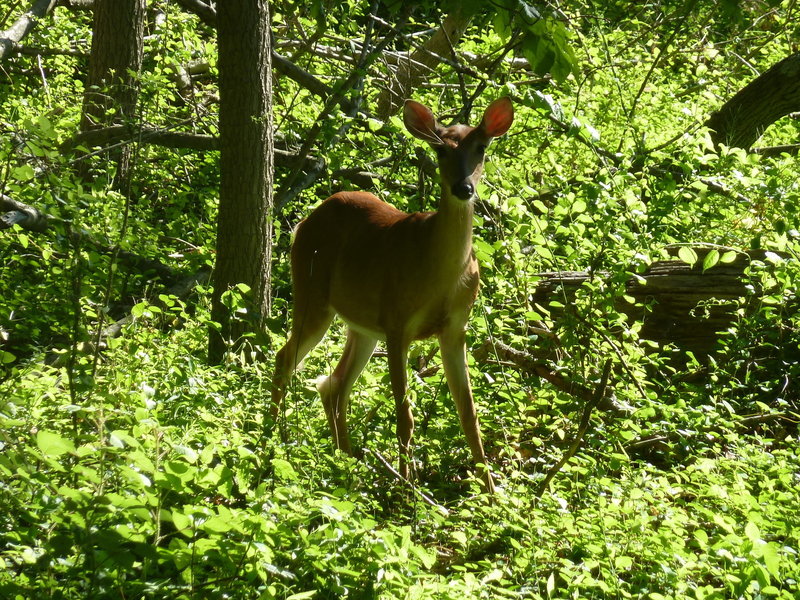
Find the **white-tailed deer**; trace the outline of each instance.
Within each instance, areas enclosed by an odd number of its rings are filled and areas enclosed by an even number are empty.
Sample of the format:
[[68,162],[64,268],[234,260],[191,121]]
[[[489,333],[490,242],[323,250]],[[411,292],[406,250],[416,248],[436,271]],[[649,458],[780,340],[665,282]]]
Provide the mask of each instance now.
[[508,97],[492,101],[478,127],[440,125],[426,106],[407,99],[404,108],[404,124],[411,134],[429,144],[437,153],[442,193],[437,212],[405,214],[367,192],[340,192],[328,198],[297,227],[291,253],[293,288],[293,316],[290,337],[276,357],[272,398],[273,417],[277,418],[289,378],[301,360],[322,338],[337,313],[348,325],[344,354],[332,374],[318,385],[336,448],[352,454],[347,425],[348,395],[379,340],[386,341],[391,386],[396,407],[401,475],[407,478],[414,421],[406,394],[407,352],[412,341],[438,335],[445,375],[474,461],[484,465],[485,488],[492,493],[495,488],[488,470],[467,367],[465,329],[479,286],[478,264],[472,249],[473,200],[483,168],[485,151],[491,140],[506,133],[513,120],[513,107]]

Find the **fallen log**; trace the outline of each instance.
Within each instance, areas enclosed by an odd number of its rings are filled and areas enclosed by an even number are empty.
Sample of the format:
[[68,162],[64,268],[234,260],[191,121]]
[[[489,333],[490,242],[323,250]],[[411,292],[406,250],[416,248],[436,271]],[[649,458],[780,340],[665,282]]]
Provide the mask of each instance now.
[[[702,355],[710,353],[717,347],[719,335],[730,327],[743,300],[761,294],[758,284],[747,277],[746,270],[753,260],[764,260],[765,252],[761,250],[736,251],[735,261],[725,263],[719,262],[707,269],[703,269],[704,259],[713,250],[725,252],[732,249],[712,246],[691,246],[698,259],[692,266],[682,260],[661,260],[650,265],[644,273],[630,278],[625,285],[625,298],[619,298],[615,303],[615,309],[642,323],[639,337],[663,344],[674,344],[680,348]],[[545,272],[537,274],[540,279],[533,294],[533,302],[557,320],[570,310],[577,290],[588,281],[602,279],[605,274],[584,272]],[[679,247],[668,248],[671,254],[677,255]]]

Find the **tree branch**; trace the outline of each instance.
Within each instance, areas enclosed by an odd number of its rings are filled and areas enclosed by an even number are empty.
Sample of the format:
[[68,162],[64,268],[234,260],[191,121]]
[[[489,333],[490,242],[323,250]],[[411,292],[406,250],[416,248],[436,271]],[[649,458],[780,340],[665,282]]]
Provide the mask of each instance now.
[[55,6],[57,0],[35,0],[27,11],[21,16],[17,20],[12,27],[0,33],[0,61],[15,50],[18,43],[27,36],[37,23],[38,20],[50,13]]
[[[219,149],[219,137],[210,135],[171,131],[147,126],[115,125],[81,132],[61,145],[62,152],[67,152],[79,145],[90,147],[103,146],[103,152],[116,144],[126,144],[138,142],[156,145],[169,148],[202,151],[215,151]],[[275,166],[286,168],[296,165],[299,159],[298,155],[283,149],[275,148],[274,153]],[[324,168],[324,160],[306,157],[302,163],[302,170],[307,171]],[[342,176],[347,178],[347,173],[343,172]],[[322,162],[322,167],[318,166]]]
[[440,28],[423,44],[410,54],[406,61],[401,62],[397,75],[381,92],[377,101],[378,107],[377,111],[379,116],[384,119],[392,115],[402,102],[404,98],[409,97],[411,90],[418,86],[440,62],[443,56],[449,52],[452,46],[456,45],[465,32],[478,5],[468,5],[464,3],[459,3],[456,9],[445,17]]
[[[368,28],[362,48],[362,52],[358,64],[341,85],[337,94],[328,97],[314,124],[306,134],[306,139],[299,153],[298,162],[282,182],[279,190],[276,195],[275,210],[280,211],[289,201],[314,182],[319,176],[325,166],[324,161],[320,160],[314,170],[306,171],[306,175],[298,182],[298,178],[302,169],[302,161],[306,161],[307,157],[323,129],[323,125],[336,104],[341,104],[346,95],[354,89],[360,90],[366,69],[380,56],[384,49],[391,44],[399,33],[399,27],[407,20],[409,8],[400,18],[398,26],[394,28],[377,44],[368,51],[371,29]],[[332,138],[328,141],[328,145],[335,143],[350,127],[358,109],[357,102],[347,114],[350,118],[342,124]]]
[[70,10],[94,10],[94,0],[57,0],[56,6],[66,8]]
[[175,274],[172,268],[155,259],[146,258],[125,250],[116,251],[114,247],[100,241],[88,231],[71,228],[71,223],[57,217],[44,213],[33,207],[15,200],[0,193],[0,210],[7,211],[0,219],[0,230],[9,228],[16,224],[28,231],[43,233],[58,225],[63,226],[72,239],[81,239],[82,243],[88,245],[101,254],[111,254],[116,252],[120,262],[141,271],[154,271],[158,277],[166,279],[174,278]]
[[[333,92],[331,88],[311,73],[305,70],[278,53],[273,48],[271,53],[272,67],[275,71],[291,79],[313,94],[325,98],[329,97]],[[215,8],[209,4],[200,0],[176,0],[184,9],[196,15],[205,24],[216,29],[217,16]],[[342,97],[339,101],[346,112],[352,108],[350,101]]]
[[[567,372],[554,366],[550,361],[554,354],[546,351],[536,351],[528,353],[517,350],[497,340],[488,340],[472,352],[473,357],[479,361],[488,361],[491,356],[495,355],[501,360],[510,362],[521,370],[530,374],[538,376],[547,381],[559,390],[568,394],[584,402],[591,402],[595,393],[589,388],[579,383],[575,382]],[[620,412],[626,410],[615,401],[613,392],[604,388],[604,396],[600,400],[598,407],[611,412]]]
[[3,194],[0,194],[0,210],[5,212],[0,218],[0,230],[11,228],[14,225],[18,225],[24,229],[36,232],[42,232],[49,228],[50,224],[55,217],[42,213],[37,209],[28,205],[19,202]]
[[214,7],[207,3],[200,0],[176,0],[177,5],[178,4],[186,10],[198,16],[202,22],[212,28],[216,28],[217,15],[215,7]]
[[607,359],[603,369],[601,379],[590,400],[584,407],[580,424],[574,440],[562,457],[548,472],[538,487],[535,496],[540,497],[546,491],[550,483],[555,476],[563,467],[566,463],[577,451],[590,424],[591,413],[605,395],[611,368],[611,360]]
[[740,90],[706,121],[706,125],[711,131],[712,139],[716,145],[722,143],[748,150],[757,139],[761,136],[765,129],[780,118],[800,110],[800,53],[795,53],[781,60]]

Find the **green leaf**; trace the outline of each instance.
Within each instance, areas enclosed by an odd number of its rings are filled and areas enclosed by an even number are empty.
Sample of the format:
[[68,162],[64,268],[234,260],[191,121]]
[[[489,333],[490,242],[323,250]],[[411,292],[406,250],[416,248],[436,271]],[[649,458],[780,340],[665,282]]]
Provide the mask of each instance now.
[[75,451],[74,443],[70,440],[52,432],[42,430],[37,433],[37,446],[45,456],[54,457]]
[[745,534],[751,542],[756,542],[760,540],[761,536],[760,531],[757,525],[752,522],[748,522],[745,527]]
[[690,247],[686,246],[682,246],[678,252],[678,256],[680,260],[689,265],[693,266],[697,263],[698,259],[697,253]]
[[773,577],[778,578],[781,576],[781,560],[777,543],[771,542],[763,546],[762,559],[767,570]]
[[317,590],[312,590],[314,591],[309,591],[297,593],[290,596],[285,599],[287,600],[304,600],[312,598],[317,594]]
[[189,516],[183,513],[176,511],[172,511],[171,515],[172,521],[178,531],[189,538],[192,534],[194,529],[193,524],[193,519]]
[[634,562],[631,556],[622,556],[616,557],[615,562],[615,566],[617,569],[626,570],[631,568]]
[[229,517],[224,517],[220,515],[216,515],[211,517],[201,524],[201,529],[208,533],[223,533],[229,531],[234,527]]
[[548,597],[551,597],[555,589],[555,573],[551,571],[550,575],[548,577],[546,584],[546,590]]
[[146,301],[143,301],[138,303],[131,308],[131,313],[132,317],[136,319],[142,317],[148,309],[149,305]]
[[720,252],[716,249],[711,249],[706,255],[704,259],[702,268],[703,272],[717,265],[720,259]]
[[30,180],[34,178],[35,174],[34,169],[28,165],[22,165],[13,169],[12,174],[13,178],[21,182],[25,182]]
[[423,547],[418,545],[411,546],[412,553],[417,557],[426,569],[431,569],[435,565],[436,561],[436,553]]
[[277,458],[272,460],[272,465],[276,476],[280,479],[292,481],[297,479],[297,474],[291,463],[283,459]]

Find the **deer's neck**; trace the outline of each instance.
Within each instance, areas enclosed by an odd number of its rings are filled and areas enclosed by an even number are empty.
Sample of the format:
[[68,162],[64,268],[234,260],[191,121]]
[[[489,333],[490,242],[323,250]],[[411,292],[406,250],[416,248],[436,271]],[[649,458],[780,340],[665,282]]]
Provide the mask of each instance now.
[[461,200],[444,193],[440,201],[439,209],[435,216],[435,243],[436,260],[451,269],[462,270],[471,256],[472,248],[473,202]]

